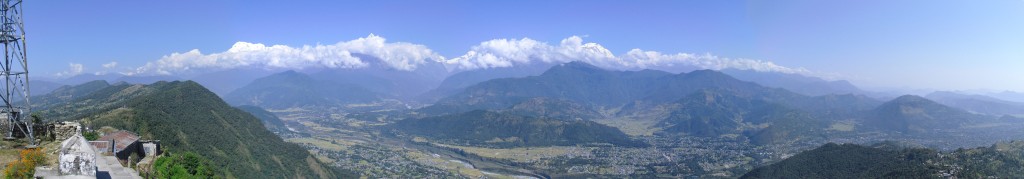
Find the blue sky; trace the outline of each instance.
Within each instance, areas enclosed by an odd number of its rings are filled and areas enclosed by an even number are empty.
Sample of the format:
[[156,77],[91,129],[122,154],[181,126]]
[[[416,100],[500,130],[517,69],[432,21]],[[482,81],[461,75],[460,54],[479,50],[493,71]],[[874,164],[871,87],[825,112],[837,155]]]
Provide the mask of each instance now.
[[1024,91],[1024,0],[842,0],[834,1],[783,0],[779,1],[444,1],[383,1],[361,2],[321,1],[27,1],[24,6],[31,71],[34,76],[52,77],[59,73],[80,72],[69,69],[71,64],[82,64],[81,73],[130,71],[174,53],[184,53],[196,48],[204,54],[228,51],[237,41],[296,47],[344,42],[374,34],[392,42],[402,42],[424,46],[436,54],[450,59],[464,55],[483,42],[495,39],[529,39],[554,45],[573,36],[581,37],[584,43],[596,43],[617,56],[636,48],[670,54],[678,53],[709,54],[724,58],[760,60],[787,67],[805,69],[820,74],[829,74],[868,87],[951,89],[988,89]]

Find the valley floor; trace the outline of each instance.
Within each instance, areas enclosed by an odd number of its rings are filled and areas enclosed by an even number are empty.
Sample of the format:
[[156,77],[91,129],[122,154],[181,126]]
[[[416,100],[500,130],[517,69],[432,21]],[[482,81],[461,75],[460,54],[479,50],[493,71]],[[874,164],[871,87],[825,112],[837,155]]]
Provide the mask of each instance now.
[[[370,178],[395,177],[438,178],[569,178],[605,177],[708,178],[736,178],[755,168],[769,164],[830,142],[839,143],[869,144],[884,141],[898,141],[917,144],[941,150],[987,146],[996,142],[1024,138],[1024,124],[1007,124],[974,126],[974,130],[934,131],[928,135],[905,135],[878,133],[854,133],[833,129],[825,137],[812,139],[788,141],[769,145],[756,145],[744,138],[735,136],[705,137],[652,135],[639,132],[642,126],[630,126],[634,138],[649,143],[651,147],[636,148],[599,145],[506,148],[501,149],[450,144],[413,136],[391,136],[381,133],[373,127],[389,123],[386,116],[375,121],[346,118],[342,115],[321,109],[292,109],[272,111],[284,120],[290,128],[300,133],[287,133],[279,134],[288,141],[301,144],[323,161],[337,167],[361,172],[363,176]],[[599,121],[614,126],[614,122]],[[856,126],[850,124],[839,128]]]

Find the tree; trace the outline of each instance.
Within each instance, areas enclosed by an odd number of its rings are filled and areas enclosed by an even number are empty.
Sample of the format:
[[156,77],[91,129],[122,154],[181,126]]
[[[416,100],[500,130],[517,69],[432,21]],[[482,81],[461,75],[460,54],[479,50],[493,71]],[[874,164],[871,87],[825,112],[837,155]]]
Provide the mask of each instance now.
[[38,124],[42,123],[43,120],[41,116],[37,113],[33,113],[29,116],[32,118],[32,122],[36,124]]
[[97,132],[93,131],[84,131],[83,130],[82,135],[86,140],[93,141],[99,139],[99,135]]
[[215,175],[215,170],[210,165],[210,161],[195,153],[191,152],[186,152],[180,155],[173,155],[170,153],[166,153],[165,156],[156,160],[153,166],[153,174],[154,178],[222,178],[219,176]]

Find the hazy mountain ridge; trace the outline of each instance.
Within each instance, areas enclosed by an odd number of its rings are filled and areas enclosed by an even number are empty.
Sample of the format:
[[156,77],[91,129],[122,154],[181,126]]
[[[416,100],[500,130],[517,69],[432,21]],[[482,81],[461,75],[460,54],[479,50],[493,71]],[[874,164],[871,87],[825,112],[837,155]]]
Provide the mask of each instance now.
[[284,70],[254,69],[247,69],[243,68],[241,69],[233,69],[200,74],[196,76],[187,78],[198,83],[199,83],[213,92],[223,97],[229,93],[251,83],[255,80],[261,78],[266,77],[273,74],[282,72]]
[[1024,114],[1024,103],[1020,103],[998,99],[993,97],[982,95],[978,95],[962,94],[954,92],[942,91],[937,91],[924,96],[929,99],[942,104],[967,110],[972,112],[998,116],[1005,115],[1019,115]]
[[539,75],[549,68],[550,65],[530,65],[528,66],[519,66],[503,68],[482,69],[467,71],[461,71],[446,77],[440,84],[429,91],[418,96],[417,99],[424,103],[433,103],[444,97],[452,95],[461,92],[467,87],[474,85],[478,83],[494,79],[507,78],[518,78]]
[[39,80],[30,80],[29,83],[30,84],[31,96],[45,95],[61,87],[65,86],[65,84],[63,84],[55,82]]
[[347,84],[342,84],[326,81],[316,80],[306,74],[294,71],[286,71],[255,80],[251,83],[230,93],[225,96],[225,100],[234,105],[251,105],[275,109],[284,109],[293,107],[312,106],[336,106],[348,104],[367,103],[381,100],[384,95],[373,92],[359,86]]
[[95,92],[112,86],[106,81],[98,80],[76,85],[66,85],[54,90],[50,93],[31,97],[30,100],[32,103],[33,107],[45,109],[51,106],[69,102],[86,97]]
[[868,92],[862,90],[847,81],[843,80],[830,81],[815,77],[806,76],[797,74],[790,74],[775,72],[761,72],[750,70],[740,70],[729,69],[721,71],[737,79],[741,80],[754,82],[767,87],[783,88],[801,94],[811,96],[816,96],[832,94],[867,94]]
[[918,133],[930,131],[936,129],[955,129],[969,124],[981,122],[992,122],[994,118],[970,113],[964,110],[943,105],[919,96],[909,95],[905,95],[883,104],[867,114],[865,121],[867,125],[887,130],[891,130],[906,133]]
[[360,54],[352,54],[362,59],[367,63],[367,67],[354,69],[322,69],[317,72],[312,72],[308,75],[316,80],[341,84],[349,84],[363,88],[375,93],[388,95],[402,100],[409,101],[426,92],[438,86],[449,74],[445,67],[441,63],[431,62],[422,64],[411,70],[404,70],[396,69],[386,64],[381,60],[375,60],[376,57]]
[[432,117],[407,119],[388,126],[389,129],[400,133],[426,137],[430,139],[456,144],[467,144],[477,146],[510,147],[545,146],[559,146],[596,143],[606,143],[621,146],[647,146],[644,143],[632,140],[618,129],[587,120],[524,116],[510,113],[477,110],[464,113]]
[[[541,75],[521,78],[511,78],[491,80],[467,87],[465,91],[441,100],[434,106],[441,107],[476,109],[501,109],[533,97],[540,97],[569,100],[578,103],[609,107],[619,107],[633,103],[658,105],[673,102],[695,92],[709,88],[728,89],[739,95],[757,98],[809,111],[824,111],[821,113],[840,113],[852,116],[850,109],[867,110],[881,103],[861,95],[846,94],[842,95],[828,95],[821,97],[810,97],[790,92],[784,89],[763,87],[755,83],[738,80],[720,72],[709,70],[698,70],[687,73],[673,74],[654,70],[632,71],[609,71],[580,62],[573,62],[553,67]],[[425,110],[431,110],[430,106]]]
[[520,78],[512,78],[496,79],[483,82],[468,87],[462,92],[442,99],[432,106],[422,109],[430,113],[442,113],[454,111],[458,112],[479,109],[503,109],[531,98],[540,97],[567,100],[577,103],[604,106],[608,106],[627,102],[641,97],[643,88],[636,86],[651,86],[655,77],[670,75],[669,73],[657,71],[617,72],[608,71],[582,62],[573,62],[555,66],[540,75]]

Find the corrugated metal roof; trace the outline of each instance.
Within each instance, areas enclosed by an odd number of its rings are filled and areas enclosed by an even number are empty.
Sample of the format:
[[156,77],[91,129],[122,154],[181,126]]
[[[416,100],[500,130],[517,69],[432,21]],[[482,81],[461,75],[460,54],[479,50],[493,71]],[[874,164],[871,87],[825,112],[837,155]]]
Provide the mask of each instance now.
[[118,152],[124,149],[129,145],[135,142],[139,139],[139,136],[133,133],[127,131],[123,131],[112,132],[104,135],[97,140],[100,141],[109,141],[113,140],[115,144],[115,152]]

